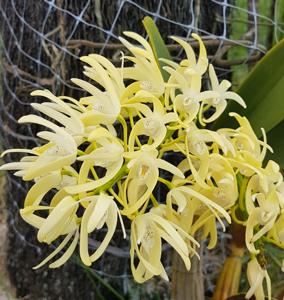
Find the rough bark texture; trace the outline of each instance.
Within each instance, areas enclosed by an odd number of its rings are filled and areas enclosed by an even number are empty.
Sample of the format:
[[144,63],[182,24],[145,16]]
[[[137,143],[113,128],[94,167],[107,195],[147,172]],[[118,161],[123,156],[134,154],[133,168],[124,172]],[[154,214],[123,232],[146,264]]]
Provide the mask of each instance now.
[[203,300],[205,294],[204,289],[202,267],[202,256],[200,261],[196,256],[191,259],[191,263],[192,263],[190,271],[187,271],[182,260],[178,254],[175,252],[173,253],[172,270],[172,300]]
[[219,275],[217,283],[212,300],[225,300],[231,296],[238,294],[239,290],[240,281],[242,268],[242,261],[245,251],[245,227],[234,222],[232,222],[231,226],[232,240],[230,244],[230,248],[231,252],[229,257],[227,258]]

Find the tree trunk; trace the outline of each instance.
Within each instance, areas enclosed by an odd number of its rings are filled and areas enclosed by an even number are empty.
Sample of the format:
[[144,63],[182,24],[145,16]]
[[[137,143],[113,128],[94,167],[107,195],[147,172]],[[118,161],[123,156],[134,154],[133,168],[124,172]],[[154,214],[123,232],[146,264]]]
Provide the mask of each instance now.
[[187,271],[182,260],[176,251],[173,253],[172,270],[172,300],[204,300],[204,289],[202,267],[202,247],[199,249],[200,261],[196,256],[192,257],[191,261],[192,265],[190,271]]
[[230,256],[226,259],[221,272],[219,276],[212,300],[225,300],[229,297],[238,294],[242,268],[242,261],[245,251],[245,227],[234,222],[232,222],[231,226],[232,240],[230,244],[230,248],[231,252]]

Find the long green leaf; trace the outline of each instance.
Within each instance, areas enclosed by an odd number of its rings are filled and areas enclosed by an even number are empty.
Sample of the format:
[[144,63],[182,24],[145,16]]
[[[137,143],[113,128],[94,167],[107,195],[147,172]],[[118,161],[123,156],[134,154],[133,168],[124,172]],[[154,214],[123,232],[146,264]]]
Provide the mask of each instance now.
[[162,75],[165,81],[169,78],[169,74],[165,71],[164,72],[163,67],[165,64],[163,62],[159,61],[159,58],[163,58],[167,59],[172,60],[171,56],[168,50],[154,21],[151,17],[147,16],[143,19],[143,24],[146,31],[149,37],[150,44],[153,50],[156,59],[162,74]]
[[247,103],[247,109],[243,109],[235,103],[229,103],[228,107],[222,118],[219,119],[214,125],[214,129],[222,127],[231,127],[235,125],[234,120],[228,117],[228,111],[234,111],[246,116],[259,137],[261,136],[261,128],[263,127],[267,133],[268,138],[268,142],[274,150],[273,154],[268,153],[267,159],[272,159],[278,162],[283,170],[284,168],[284,140],[283,136],[284,132],[284,38],[264,56],[257,64],[249,74],[237,91]]
[[[284,119],[284,39],[274,47],[260,60],[249,74],[237,91],[244,99],[248,105],[246,110],[231,102],[228,106],[227,112],[230,111],[234,111],[246,116],[247,116],[258,136],[261,136],[260,128],[263,127],[268,132],[271,130]],[[231,126],[234,122],[229,118],[226,112],[223,117],[218,120],[214,126],[215,128]]]
[[284,137],[283,139],[284,133],[284,121],[282,121],[267,134],[268,143],[272,146],[274,152],[272,153],[268,152],[266,158],[266,160],[272,159],[276,161],[280,166],[283,171],[284,169]]

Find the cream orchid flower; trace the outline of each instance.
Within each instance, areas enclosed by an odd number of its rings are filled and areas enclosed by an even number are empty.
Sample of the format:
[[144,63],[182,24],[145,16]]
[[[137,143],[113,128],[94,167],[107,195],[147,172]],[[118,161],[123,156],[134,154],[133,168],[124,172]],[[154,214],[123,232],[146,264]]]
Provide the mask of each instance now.
[[[41,96],[46,98],[53,103],[47,102],[37,104],[39,103],[31,103],[32,107],[48,117],[63,125],[65,130],[75,139],[78,145],[81,144],[85,129],[83,124],[80,118],[85,109],[78,101],[70,97],[57,97],[48,90],[36,90],[31,93],[32,96]],[[69,102],[67,104],[66,100]]]
[[[206,99],[217,96],[215,92],[207,91],[201,92],[202,81],[201,83],[202,75],[206,72],[208,65],[208,61],[205,47],[202,41],[198,35],[192,34],[193,37],[199,42],[200,50],[198,61],[196,61],[195,54],[191,46],[185,41],[177,37],[171,37],[183,47],[187,55],[187,59],[182,61],[180,64],[174,63],[167,60],[160,59],[169,65],[163,68],[170,74],[165,94],[166,107],[169,107],[169,97],[174,105],[174,110],[185,114],[185,119],[184,121],[186,124],[194,120],[197,115],[200,108],[200,102]],[[177,88],[181,93],[176,96],[176,93]]]
[[[209,91],[205,91],[201,92],[201,76],[198,74],[192,74],[190,80],[184,76],[180,73],[179,68],[176,70],[170,67],[165,66],[164,69],[170,74],[169,85],[166,90],[165,96],[166,106],[170,107],[169,104],[169,99],[171,99],[173,106],[174,112],[179,113],[181,120],[182,124],[186,127],[186,125],[196,119],[198,115],[200,108],[200,103],[207,99],[219,96],[216,92]],[[180,91],[177,94],[177,88]]]
[[222,156],[218,154],[210,154],[208,173],[206,178],[206,182],[209,187],[210,188],[202,189],[202,194],[206,196],[222,207],[226,209],[232,207],[235,203],[239,196],[237,182],[234,170],[228,161]]
[[[252,185],[255,177],[252,177],[248,185],[248,191],[246,194],[246,206],[249,216],[246,225],[246,232],[245,237],[246,245],[249,251],[254,254],[258,254],[259,250],[255,248],[254,243],[269,231],[273,227],[280,212],[280,207],[279,203],[278,198],[275,193],[269,193],[266,195],[262,193],[255,193],[251,195]],[[260,227],[256,232],[256,226],[260,226]]]
[[145,116],[145,117],[136,122],[130,133],[128,145],[129,151],[134,151],[135,142],[136,138],[140,135],[144,135],[148,136],[153,139],[153,143],[150,145],[154,148],[157,148],[161,144],[164,139],[166,135],[167,131],[165,124],[172,122],[176,122],[178,120],[178,116],[175,112],[166,113],[162,104],[159,99],[155,97],[147,92],[140,92],[136,94],[139,99],[149,99],[153,104],[153,112],[149,109],[145,109],[144,105],[142,106],[138,106],[137,103],[130,106],[129,104],[123,107],[136,107],[137,110],[142,112]]
[[[178,149],[182,150],[188,161],[188,171],[190,170],[194,179],[198,182],[198,184],[206,188],[206,184],[204,183],[206,175],[207,175],[209,166],[210,152],[217,153],[219,152],[226,155],[229,151],[233,156],[235,153],[234,148],[232,144],[221,135],[216,132],[204,129],[198,129],[194,123],[190,123],[190,127],[186,130],[185,141],[184,145],[178,146]],[[207,143],[211,144],[211,147],[207,146]]]
[[31,150],[27,149],[17,149],[7,150],[2,153],[2,157],[8,153],[21,152],[29,153],[33,155],[25,156],[18,162],[14,162],[5,164],[0,167],[0,170],[18,170],[15,175],[23,177],[23,180],[31,180],[49,173],[50,172],[60,170],[64,167],[72,164],[75,162],[77,153],[77,144],[73,137],[66,131],[62,128],[36,115],[28,115],[19,119],[18,123],[32,123],[44,126],[52,130],[54,132],[48,131],[43,131],[36,134],[41,138],[49,142],[41,147],[37,147]]
[[157,157],[158,151],[149,146],[145,145],[140,151],[125,153],[124,156],[130,160],[127,166],[130,170],[128,175],[125,181],[123,192],[123,198],[127,200],[127,206],[122,210],[122,214],[130,215],[140,209],[150,196],[154,189],[157,183],[159,175],[159,169],[165,170],[181,178],[185,178],[183,174],[178,168],[166,161]]
[[[119,36],[119,40],[134,56],[135,57],[125,56],[125,58],[133,62],[134,66],[133,67],[123,68],[123,77],[126,79],[132,79],[136,81],[128,87],[132,94],[139,90],[146,91],[159,98],[163,93],[165,88],[165,84],[161,73],[155,57],[151,47],[145,39],[139,35],[133,32],[124,32],[124,35],[133,39],[139,43],[143,48],[139,47],[133,45],[123,38]],[[148,75],[151,74],[151,76]]]
[[216,92],[218,95],[209,99],[204,101],[204,104],[207,104],[215,108],[215,112],[208,118],[207,119],[203,117],[203,122],[208,123],[215,121],[224,111],[227,105],[227,101],[225,101],[229,99],[235,101],[243,107],[246,108],[246,105],[242,98],[236,93],[227,90],[231,87],[231,83],[227,80],[223,80],[219,83],[213,66],[210,63],[209,68],[209,75],[213,92]]
[[[195,252],[190,244],[197,246],[198,244],[195,240],[175,224],[167,220],[153,211],[142,215],[138,215],[132,222],[131,227],[131,248],[130,252],[131,258],[131,268],[134,278],[137,282],[141,283],[151,278],[155,275],[158,275],[167,280],[169,279],[161,262],[161,248],[162,244],[161,239],[163,239],[175,249],[179,253],[188,271],[191,265],[189,255],[190,257],[191,252]],[[140,261],[136,267],[134,261],[135,257],[135,253]]]
[[46,257],[41,263],[34,267],[33,268],[33,269],[37,269],[41,267],[47,263],[53,258],[61,252],[66,246],[72,238],[74,236],[73,240],[68,247],[63,255],[52,263],[50,265],[49,263],[49,268],[57,268],[63,265],[71,256],[74,252],[78,243],[79,239],[79,227],[73,232],[68,233],[64,239],[51,254]]
[[282,213],[279,217],[275,223],[273,227],[269,233],[269,237],[270,235],[275,241],[284,245],[284,214]]
[[[123,154],[124,150],[122,146],[115,136],[113,136],[106,128],[100,127],[93,131],[89,136],[88,141],[91,142],[95,142],[97,146],[91,153],[78,157],[78,161],[83,161],[82,165],[80,169],[78,180],[78,184],[73,186],[67,186],[65,189],[68,193],[73,194],[79,194],[83,192],[90,191],[100,187],[108,182],[120,171],[123,164]],[[96,179],[89,179],[88,176],[90,171],[93,166],[98,166],[106,169],[105,175],[100,178]]]
[[180,38],[172,36],[171,38],[175,41],[181,45],[185,52],[187,57],[187,59],[181,61],[180,66],[184,67],[183,73],[187,75],[199,74],[201,76],[206,72],[208,65],[208,60],[205,46],[201,39],[197,34],[193,33],[192,36],[194,39],[198,41],[199,45],[199,54],[197,62],[196,59],[195,54],[189,43]]
[[[76,212],[78,208],[77,202],[71,197],[62,193],[57,193],[52,200],[49,206],[44,206],[40,204],[45,196],[52,188],[56,188],[59,182],[62,180],[61,176],[58,172],[54,172],[38,180],[29,191],[25,199],[24,208],[20,210],[21,217],[28,223],[39,229],[38,234],[38,240],[49,244],[55,240],[61,235],[64,235],[75,231],[77,227],[77,223]],[[39,210],[50,210],[49,215],[45,218],[39,216],[34,213]]]
[[[74,251],[79,239],[79,231],[77,221],[76,212],[78,205],[74,199],[61,191],[56,194],[51,201],[50,206],[40,205],[44,197],[52,188],[56,188],[61,181],[62,177],[59,172],[54,172],[43,177],[36,182],[29,191],[25,199],[24,208],[20,210],[20,215],[26,222],[39,229],[38,234],[38,240],[49,244],[51,243],[60,237],[66,235],[64,239],[53,252],[38,265],[33,268],[35,269],[39,268],[51,260],[56,255],[62,251],[73,237],[73,241],[67,248],[64,254],[58,259],[49,265],[50,268],[57,268],[66,262],[70,257]],[[49,210],[49,215],[45,218],[38,216],[35,212],[42,210]]]
[[[119,216],[121,224],[123,231],[124,239],[126,236],[124,226],[117,206],[112,197],[102,193],[99,195],[93,196],[82,199],[81,201],[88,202],[89,203],[83,215],[81,223],[80,240],[80,256],[82,260],[85,265],[89,266],[101,256],[107,247],[116,229],[117,221],[117,216]],[[106,234],[103,240],[100,245],[93,254],[90,255],[88,247],[88,235],[93,232],[102,228],[105,223],[108,229]]]
[[87,106],[86,110],[81,117],[82,122],[87,126],[97,125],[101,124],[106,125],[110,125],[115,122],[120,112],[120,98],[123,93],[125,88],[121,74],[116,67],[111,64],[107,59],[99,55],[90,55],[79,58],[83,61],[87,63],[91,66],[86,68],[84,74],[100,85],[104,89],[101,90],[93,85],[81,79],[73,79],[71,81],[92,95],[84,98],[80,98],[80,103]]
[[246,294],[245,298],[250,300],[253,295],[255,296],[256,300],[264,300],[265,298],[264,292],[262,284],[264,279],[266,280],[268,296],[268,299],[271,300],[271,281],[267,271],[260,266],[256,258],[252,258],[248,264],[247,271],[247,275],[250,286],[250,288]]
[[267,149],[273,152],[273,151],[269,145],[267,145],[265,132],[262,129],[264,140],[262,141],[258,140],[249,122],[246,117],[242,117],[235,113],[230,113],[229,116],[235,117],[240,126],[236,129],[219,129],[218,132],[230,141],[230,143],[234,146],[236,155],[232,158],[233,157],[227,155],[230,162],[233,166],[238,168],[241,174],[247,177],[250,177],[256,173],[260,174],[260,171],[262,163],[266,154]]
[[194,202],[196,201],[200,204],[194,205],[199,213],[206,207],[211,211],[220,222],[222,225],[223,223],[218,215],[224,216],[230,224],[231,220],[229,215],[224,208],[201,193],[195,190],[194,186],[187,185],[183,186],[177,187],[169,191],[167,195],[167,205],[172,208],[172,203],[178,204],[178,213],[182,214],[185,209],[186,209],[187,203],[192,201]]

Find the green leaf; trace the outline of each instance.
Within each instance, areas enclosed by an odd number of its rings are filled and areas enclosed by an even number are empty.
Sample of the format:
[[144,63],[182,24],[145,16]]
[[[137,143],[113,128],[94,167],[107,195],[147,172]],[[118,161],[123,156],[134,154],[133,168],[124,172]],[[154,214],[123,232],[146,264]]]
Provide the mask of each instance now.
[[268,138],[268,142],[274,150],[273,154],[268,153],[267,159],[272,159],[278,162],[283,170],[284,168],[284,142],[283,138],[284,128],[284,45],[284,38],[264,56],[256,65],[248,75],[237,91],[238,94],[244,99],[247,104],[247,109],[243,109],[235,103],[231,102],[229,103],[226,111],[223,115],[214,125],[214,129],[222,127],[231,127],[235,124],[233,119],[228,116],[228,111],[233,111],[246,116],[249,120],[258,137],[262,136],[260,128],[264,128],[267,133]]
[[260,128],[263,127],[268,133],[284,119],[284,39],[274,47],[258,62],[236,92],[243,98],[247,104],[247,109],[243,109],[235,103],[230,102],[224,116],[218,120],[214,126],[216,128],[232,126],[233,122],[228,116],[228,111],[234,111],[246,116],[247,116],[258,136],[261,136],[261,132]]
[[149,41],[154,53],[156,59],[160,69],[163,77],[165,81],[169,79],[169,73],[163,70],[163,66],[166,64],[158,60],[161,58],[172,60],[171,56],[168,50],[154,21],[151,17],[147,16],[143,19],[143,24],[146,31],[149,37]]
[[267,134],[268,144],[272,146],[273,150],[273,153],[267,152],[266,158],[267,162],[270,159],[275,160],[280,166],[283,171],[284,169],[284,141],[283,137],[284,131],[284,121],[282,121],[276,126]]

